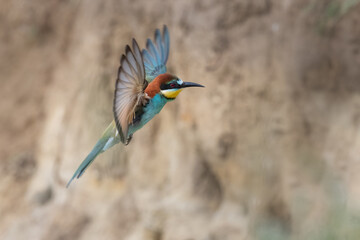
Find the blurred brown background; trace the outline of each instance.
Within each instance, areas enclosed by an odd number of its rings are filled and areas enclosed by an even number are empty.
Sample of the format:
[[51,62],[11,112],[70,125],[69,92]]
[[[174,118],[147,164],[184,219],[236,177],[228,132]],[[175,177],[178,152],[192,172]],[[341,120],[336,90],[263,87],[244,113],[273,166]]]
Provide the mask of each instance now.
[[[106,1],[76,0],[41,1],[3,0],[0,6],[0,127],[0,239],[38,239],[215,240],[360,239],[360,158],[360,0],[219,0],[151,1],[110,0]],[[154,30],[165,24],[170,28],[171,47],[168,69],[184,80],[206,85],[205,89],[184,90],[175,101],[166,105],[160,114],[135,135],[130,145],[125,148],[119,145],[101,155],[82,177],[66,189],[65,184],[111,120],[113,91],[120,56],[133,36],[143,48],[147,37],[153,37]]]

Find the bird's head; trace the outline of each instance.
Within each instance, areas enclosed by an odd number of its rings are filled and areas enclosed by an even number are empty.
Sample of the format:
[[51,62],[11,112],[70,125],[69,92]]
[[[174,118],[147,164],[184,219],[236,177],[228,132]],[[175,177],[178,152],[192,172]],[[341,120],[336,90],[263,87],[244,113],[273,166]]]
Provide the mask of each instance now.
[[195,83],[189,82],[185,82],[183,81],[179,78],[175,76],[172,76],[170,80],[165,82],[160,85],[160,93],[165,97],[168,99],[172,100],[176,98],[181,91],[185,88],[190,87],[203,87],[205,86]]

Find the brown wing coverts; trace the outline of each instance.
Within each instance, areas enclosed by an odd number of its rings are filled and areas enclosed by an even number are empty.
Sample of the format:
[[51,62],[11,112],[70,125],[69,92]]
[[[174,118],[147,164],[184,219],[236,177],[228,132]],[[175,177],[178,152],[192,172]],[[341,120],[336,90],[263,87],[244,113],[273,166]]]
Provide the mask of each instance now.
[[123,54],[120,61],[120,67],[119,67],[117,79],[115,87],[113,111],[116,124],[122,142],[126,144],[127,143],[129,126],[132,122],[134,118],[136,108],[142,103],[145,97],[144,88],[146,87],[147,83],[145,79],[145,72],[143,58],[138,45],[135,39],[132,40],[132,51],[128,44],[125,49],[125,55]]

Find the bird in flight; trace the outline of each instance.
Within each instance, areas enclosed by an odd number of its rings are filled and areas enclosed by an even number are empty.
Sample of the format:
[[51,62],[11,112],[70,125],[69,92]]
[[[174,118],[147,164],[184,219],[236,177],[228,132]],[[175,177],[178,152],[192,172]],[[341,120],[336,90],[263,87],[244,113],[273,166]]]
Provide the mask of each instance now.
[[132,40],[132,49],[128,44],[125,48],[125,53],[121,56],[115,88],[113,106],[114,119],[106,129],[101,137],[87,156],[80,165],[68,183],[67,188],[75,178],[79,178],[98,155],[115,145],[121,142],[126,146],[131,141],[133,134],[151,120],[155,115],[159,113],[166,103],[174,100],[183,89],[189,87],[205,87],[199,84],[190,82],[185,82],[176,76],[167,72],[166,64],[169,54],[170,41],[168,29],[164,25],[162,35],[159,29],[155,31],[154,41],[147,39],[146,48],[141,51],[135,39]]

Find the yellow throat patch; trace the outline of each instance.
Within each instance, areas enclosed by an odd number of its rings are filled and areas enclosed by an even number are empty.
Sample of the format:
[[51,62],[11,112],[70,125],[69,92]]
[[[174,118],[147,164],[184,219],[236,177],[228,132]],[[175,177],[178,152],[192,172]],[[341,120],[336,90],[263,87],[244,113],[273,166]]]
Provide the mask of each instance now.
[[175,99],[177,96],[182,90],[183,89],[166,89],[168,90],[163,90],[161,91],[163,95],[167,98],[171,99]]

